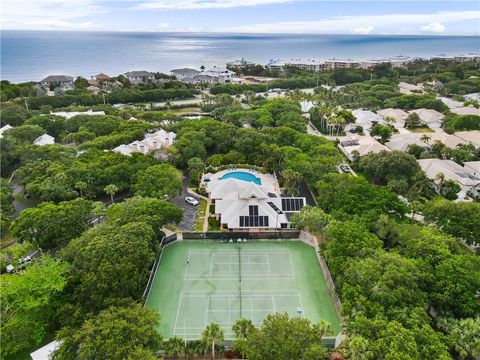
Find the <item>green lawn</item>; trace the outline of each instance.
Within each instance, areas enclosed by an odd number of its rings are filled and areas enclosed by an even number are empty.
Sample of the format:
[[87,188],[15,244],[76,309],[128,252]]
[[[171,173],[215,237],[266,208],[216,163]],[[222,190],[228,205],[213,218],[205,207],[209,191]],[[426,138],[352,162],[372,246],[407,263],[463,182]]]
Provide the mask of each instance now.
[[195,221],[195,225],[193,226],[193,230],[196,231],[203,231],[203,227],[204,219],[206,211],[207,201],[202,199],[199,202],[197,213]]
[[216,322],[224,329],[226,339],[233,339],[231,327],[234,321],[241,318],[251,319],[258,327],[269,313],[286,312],[291,316],[303,316],[314,322],[324,319],[331,323],[336,334],[340,331],[340,323],[315,254],[314,248],[299,241],[252,241],[244,243],[221,243],[217,241],[180,241],[167,246],[164,251],[145,305],[160,312],[161,324],[158,330],[165,338],[176,336],[192,339],[199,339],[206,324]]
[[418,128],[408,128],[407,130],[414,133],[432,133],[435,131],[428,127],[420,127]]

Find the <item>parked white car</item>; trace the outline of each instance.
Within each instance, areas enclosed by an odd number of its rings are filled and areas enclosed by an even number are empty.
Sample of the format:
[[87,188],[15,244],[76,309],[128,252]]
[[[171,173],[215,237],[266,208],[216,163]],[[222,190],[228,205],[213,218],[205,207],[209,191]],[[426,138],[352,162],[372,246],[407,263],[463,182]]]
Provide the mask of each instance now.
[[185,198],[185,202],[193,206],[195,206],[199,205],[199,204],[198,200],[194,199],[196,198],[190,197],[189,196]]

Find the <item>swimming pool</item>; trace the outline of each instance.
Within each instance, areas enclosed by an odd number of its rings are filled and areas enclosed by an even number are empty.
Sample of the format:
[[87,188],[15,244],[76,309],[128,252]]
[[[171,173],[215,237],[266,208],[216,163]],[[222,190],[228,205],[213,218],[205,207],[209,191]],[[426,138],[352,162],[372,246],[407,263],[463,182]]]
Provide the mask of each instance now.
[[249,182],[253,182],[258,185],[262,185],[260,178],[256,177],[254,174],[242,171],[234,171],[228,173],[224,175],[221,179],[225,179],[232,178]]

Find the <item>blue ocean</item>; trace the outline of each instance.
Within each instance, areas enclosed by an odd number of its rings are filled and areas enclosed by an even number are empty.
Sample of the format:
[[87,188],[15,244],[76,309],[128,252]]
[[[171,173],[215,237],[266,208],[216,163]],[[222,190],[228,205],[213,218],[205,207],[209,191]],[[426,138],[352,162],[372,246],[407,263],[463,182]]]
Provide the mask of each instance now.
[[312,35],[256,34],[180,33],[84,32],[11,31],[1,31],[1,58],[0,79],[14,82],[37,81],[50,74],[62,74],[87,77],[102,72],[112,76],[132,70],[142,70],[166,72],[174,68],[189,66],[198,67],[202,65],[222,65],[229,61],[243,57],[247,60],[265,64],[271,59],[309,58],[323,60],[334,57],[339,58],[365,59],[380,58],[398,55],[428,57],[440,54],[454,55],[463,53],[480,52],[480,37],[470,36],[394,36],[368,35]]

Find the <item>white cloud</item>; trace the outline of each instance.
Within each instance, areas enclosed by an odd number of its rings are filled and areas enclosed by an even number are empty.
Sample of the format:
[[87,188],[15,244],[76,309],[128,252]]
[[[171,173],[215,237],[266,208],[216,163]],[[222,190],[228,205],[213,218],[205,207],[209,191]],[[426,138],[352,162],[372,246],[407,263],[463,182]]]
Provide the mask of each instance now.
[[151,1],[144,1],[133,7],[133,9],[141,9],[145,10],[149,9],[172,10],[195,9],[229,8],[251,6],[265,5],[279,3],[286,3],[294,0],[153,0]]
[[[1,0],[2,4],[1,9],[2,25],[4,29],[39,29],[46,30],[65,29],[67,30],[96,28],[98,26],[89,21],[90,15],[106,12],[106,8],[99,4],[99,0],[24,0],[20,1],[16,0]],[[78,20],[83,18],[83,22]]]
[[446,28],[445,27],[444,25],[439,22],[433,22],[423,26],[420,29],[420,31],[424,32],[439,33],[444,33]]
[[294,21],[271,23],[257,24],[217,29],[217,31],[257,33],[353,33],[361,31],[374,30],[379,33],[391,34],[398,33],[399,29],[403,29],[411,28],[410,34],[420,33],[412,27],[436,23],[439,25],[431,27],[438,30],[446,23],[451,23],[472,20],[480,20],[480,12],[471,10],[473,11],[457,11],[441,12],[422,14],[396,14],[374,15],[332,17],[325,19],[314,21]]
[[364,26],[362,27],[355,28],[351,31],[354,33],[359,34],[370,34],[373,30],[374,28],[371,26]]

